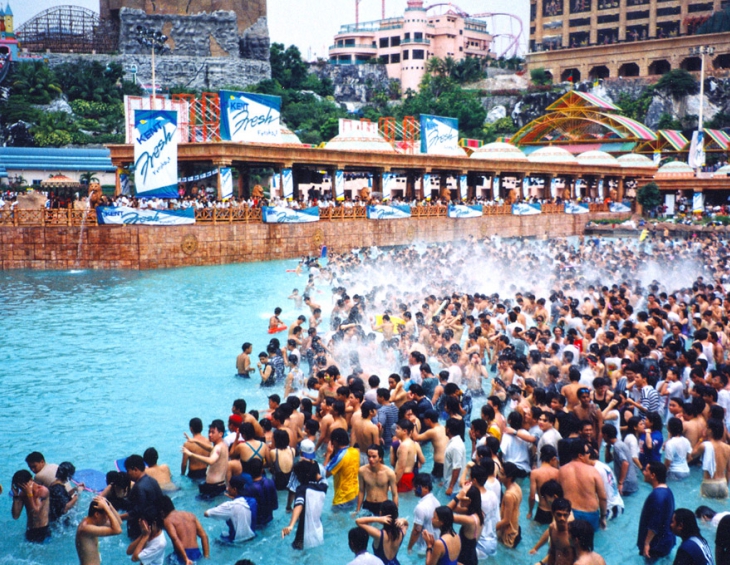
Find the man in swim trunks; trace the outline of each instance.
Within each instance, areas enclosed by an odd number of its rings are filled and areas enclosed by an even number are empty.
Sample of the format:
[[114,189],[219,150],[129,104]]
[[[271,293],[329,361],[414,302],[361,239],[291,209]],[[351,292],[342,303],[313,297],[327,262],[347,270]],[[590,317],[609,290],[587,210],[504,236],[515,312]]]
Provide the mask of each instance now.
[[96,496],[89,506],[88,516],[82,520],[77,529],[75,543],[80,565],[101,565],[101,559],[98,546],[98,538],[122,534],[122,522],[121,518],[112,505],[104,497]]
[[420,435],[414,431],[413,435],[413,439],[419,442],[431,441],[433,449],[433,468],[430,474],[435,478],[440,479],[444,479],[444,466],[445,454],[449,439],[446,435],[444,426],[439,423],[438,412],[434,409],[429,409],[423,415],[423,423],[425,428]]
[[210,456],[196,454],[184,446],[181,451],[189,457],[203,462],[209,465],[206,475],[206,482],[199,485],[200,494],[204,496],[213,497],[223,494],[226,489],[226,475],[228,468],[228,448],[223,440],[223,436],[225,432],[225,426],[222,420],[216,419],[210,425],[208,434],[208,438],[212,445],[210,449]]
[[699,444],[692,452],[693,457],[702,456],[703,479],[700,490],[702,496],[710,498],[728,498],[728,472],[730,468],[730,445],[723,442],[724,426],[722,421],[710,418],[707,422],[707,429],[705,435],[705,441]]
[[[417,459],[419,451],[415,443],[411,438],[412,433],[414,428],[414,424],[408,420],[402,419],[396,424],[396,436],[400,443],[396,453],[395,471],[397,482],[397,488],[398,492],[410,492],[414,489],[413,480],[415,475]],[[421,465],[426,461],[420,461]]]
[[282,326],[285,326],[279,317],[282,311],[281,307],[276,307],[274,311],[274,315],[270,317],[269,322],[269,332],[279,331]]
[[[182,565],[191,565],[200,559],[209,557],[209,544],[207,534],[194,514],[176,510],[172,501],[168,496],[163,496],[160,509],[163,519],[163,525],[173,545],[175,551],[173,560]],[[199,536],[203,549],[202,553],[198,545],[197,540]]]
[[579,438],[575,438],[570,445],[571,461],[562,465],[559,470],[559,481],[564,491],[564,497],[571,502],[575,519],[583,519],[589,522],[595,530],[606,527],[607,496],[601,474],[589,463],[590,457],[590,444]]
[[[533,509],[535,501],[535,495],[540,493],[542,486],[549,480],[559,480],[557,450],[551,445],[544,445],[541,450],[540,455],[541,465],[530,472],[530,491],[528,499],[529,512],[527,516],[528,520],[533,518]],[[553,515],[551,511],[551,507],[544,497],[540,496],[537,511],[534,518],[537,523],[545,525],[551,523],[553,519]]]
[[[210,452],[211,445],[207,438],[202,435],[203,424],[201,418],[192,418],[189,423],[189,427],[192,437],[186,435],[187,440],[184,447],[194,453],[201,455],[205,455]],[[187,470],[187,477],[195,480],[204,479],[206,475],[208,465],[201,461],[187,456],[183,453],[181,468],[181,474],[185,475]]]
[[363,508],[375,516],[379,516],[382,503],[388,499],[388,491],[390,490],[393,502],[398,505],[398,492],[395,472],[383,463],[384,451],[382,446],[373,444],[368,447],[367,454],[368,464],[361,466],[358,473],[359,489],[356,512]]
[[34,543],[42,543],[50,536],[49,523],[50,494],[48,488],[35,482],[28,470],[19,470],[13,475],[11,488],[13,500],[11,512],[14,520],[18,519],[25,507],[27,518],[27,523],[25,536],[27,541]]
[[236,362],[237,373],[239,377],[250,378],[251,373],[255,372],[255,369],[251,365],[250,355],[252,352],[252,344],[246,341],[242,346],[242,353],[238,355]]

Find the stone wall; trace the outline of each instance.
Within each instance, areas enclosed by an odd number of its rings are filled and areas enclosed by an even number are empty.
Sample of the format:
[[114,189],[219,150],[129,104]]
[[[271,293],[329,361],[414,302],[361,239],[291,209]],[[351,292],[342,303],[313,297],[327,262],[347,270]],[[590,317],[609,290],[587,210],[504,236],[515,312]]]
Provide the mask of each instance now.
[[[164,55],[155,57],[157,79],[157,83],[164,86],[182,85],[190,88],[203,90],[208,89],[215,90],[221,87],[234,85],[238,87],[244,87],[271,77],[271,70],[268,61],[222,57],[189,57]],[[51,53],[43,56],[51,67],[80,59],[98,61],[105,65],[113,61],[121,63],[127,73],[126,78],[132,80],[129,70],[134,64],[137,68],[137,82],[151,84],[151,55],[88,55]]]
[[388,78],[386,66],[382,65],[345,65],[317,64],[310,68],[320,79],[329,78],[334,86],[334,99],[340,103],[352,103],[356,105],[363,105],[371,101],[375,91],[381,89],[388,93],[391,80]]
[[287,259],[318,253],[322,243],[335,253],[365,246],[388,246],[420,241],[431,243],[455,241],[471,236],[479,238],[497,235],[503,237],[557,237],[583,234],[587,221],[600,217],[619,217],[611,214],[574,215],[553,214],[532,216],[496,216],[464,220],[437,218],[384,221],[359,220],[300,224],[214,224],[168,227],[130,226],[92,226],[84,228],[80,256],[77,264],[77,252],[81,227],[22,227],[0,226],[0,270],[20,269],[63,270],[75,268],[110,269],[150,269]]

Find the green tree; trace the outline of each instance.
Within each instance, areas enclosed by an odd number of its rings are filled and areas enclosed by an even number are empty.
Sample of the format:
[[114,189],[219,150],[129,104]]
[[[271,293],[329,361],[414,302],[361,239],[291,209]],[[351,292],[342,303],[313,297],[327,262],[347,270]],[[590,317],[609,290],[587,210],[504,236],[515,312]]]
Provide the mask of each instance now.
[[663,197],[656,182],[650,182],[639,188],[637,195],[637,199],[644,209],[645,212],[649,212],[654,210],[663,203]]
[[490,143],[495,141],[501,137],[507,137],[514,133],[517,131],[517,127],[510,116],[503,117],[490,124],[484,124],[482,135],[485,143]]
[[79,130],[70,115],[64,112],[48,112],[42,114],[36,124],[30,128],[30,132],[33,136],[36,143],[39,147],[49,146],[54,147],[58,147],[71,144],[73,140],[73,135]]
[[666,92],[676,98],[680,98],[687,95],[696,94],[699,90],[698,82],[694,78],[691,73],[683,69],[674,69],[663,75],[656,84],[655,88]]
[[47,104],[58,97],[62,90],[55,72],[42,62],[33,62],[31,63],[21,63],[13,72],[11,85],[14,92],[23,95],[28,103],[33,104]]
[[296,46],[292,45],[285,49],[284,45],[280,43],[272,43],[270,50],[270,62],[272,73],[272,80],[277,81],[283,88],[301,89],[303,84],[307,78],[308,72],[307,65],[302,59],[300,51]]
[[682,130],[682,125],[680,121],[673,118],[670,114],[666,113],[662,113],[658,121],[657,129],[676,130]]
[[88,186],[92,183],[98,183],[99,181],[98,177],[93,172],[89,171],[81,174],[80,177],[80,182],[83,184]]
[[540,67],[540,68],[531,69],[530,74],[531,80],[534,84],[539,86],[552,84],[552,80],[544,68]]

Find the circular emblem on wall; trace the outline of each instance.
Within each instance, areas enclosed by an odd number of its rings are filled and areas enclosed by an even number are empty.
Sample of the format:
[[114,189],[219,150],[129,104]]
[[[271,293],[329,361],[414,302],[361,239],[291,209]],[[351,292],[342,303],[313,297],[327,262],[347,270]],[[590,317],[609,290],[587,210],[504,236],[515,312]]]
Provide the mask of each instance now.
[[324,242],[324,233],[322,229],[321,228],[317,228],[313,234],[312,236],[312,240],[313,244],[317,246],[321,246]]
[[414,226],[412,225],[411,225],[407,227],[406,234],[406,239],[407,241],[411,241],[415,238],[416,234],[416,230]]
[[181,245],[181,251],[187,255],[191,255],[197,250],[198,246],[198,240],[195,235],[189,234],[182,238]]

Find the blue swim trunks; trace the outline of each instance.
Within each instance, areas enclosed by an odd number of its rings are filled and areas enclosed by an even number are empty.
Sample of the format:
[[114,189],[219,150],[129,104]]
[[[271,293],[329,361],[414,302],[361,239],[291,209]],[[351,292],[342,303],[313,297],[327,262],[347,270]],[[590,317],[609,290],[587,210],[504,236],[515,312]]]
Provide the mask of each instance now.
[[[203,555],[199,548],[193,548],[185,549],[186,555],[188,559],[194,562],[198,561],[203,559]],[[175,553],[169,554],[169,560],[168,562],[172,565],[183,565],[186,563]]]
[[586,512],[573,509],[573,515],[576,520],[581,519],[587,521],[592,527],[594,531],[598,531],[600,526],[600,511],[598,510],[591,512]]

